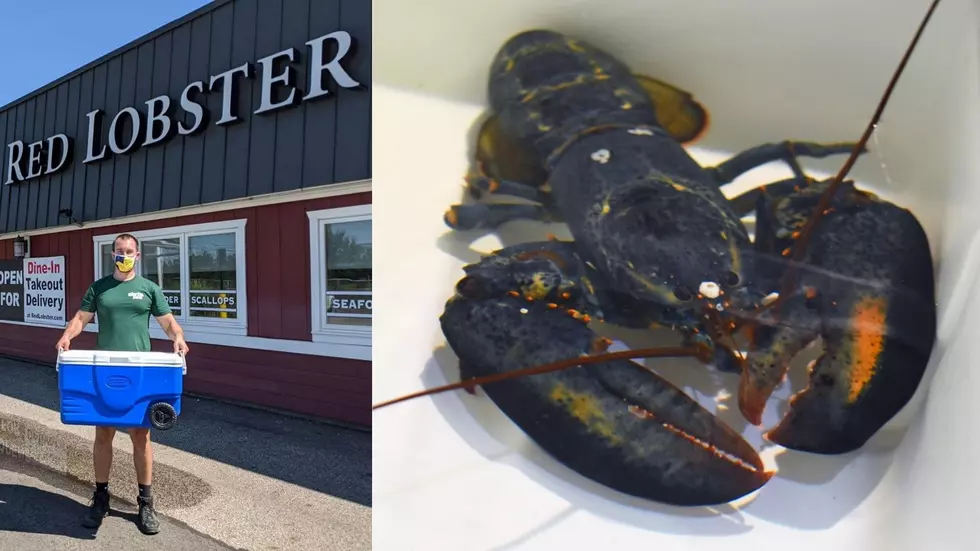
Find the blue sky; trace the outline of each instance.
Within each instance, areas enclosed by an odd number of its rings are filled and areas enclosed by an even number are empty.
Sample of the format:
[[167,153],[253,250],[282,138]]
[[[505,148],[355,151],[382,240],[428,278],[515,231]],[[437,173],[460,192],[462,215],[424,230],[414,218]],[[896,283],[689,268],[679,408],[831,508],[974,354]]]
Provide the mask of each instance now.
[[209,0],[46,0],[39,2],[20,0],[0,0],[4,15],[3,31],[0,36],[0,105],[5,105],[55,80],[129,42],[207,4]]

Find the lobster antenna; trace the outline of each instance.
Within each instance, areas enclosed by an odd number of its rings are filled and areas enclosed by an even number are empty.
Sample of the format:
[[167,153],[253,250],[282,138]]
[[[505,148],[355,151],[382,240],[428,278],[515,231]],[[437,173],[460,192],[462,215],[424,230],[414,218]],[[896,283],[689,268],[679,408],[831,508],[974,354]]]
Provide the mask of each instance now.
[[842,184],[844,179],[856,162],[860,154],[865,148],[880,119],[894,89],[927,25],[938,5],[940,0],[933,0],[932,4],[921,22],[913,39],[906,50],[900,63],[893,75],[877,107],[860,140],[855,146],[847,160],[833,180],[828,188],[821,196],[817,206],[802,229],[800,236],[794,244],[791,259],[780,295],[785,296],[791,288],[794,271],[794,264],[800,262],[805,254],[806,248],[816,225],[829,207],[832,199]]
[[456,389],[467,388],[526,376],[558,371],[574,367],[620,359],[633,359],[653,357],[676,357],[699,356],[699,349],[695,347],[664,347],[656,348],[640,349],[598,354],[567,359],[548,364],[513,371],[504,373],[475,378],[428,389],[383,402],[372,406],[372,411],[377,409],[412,399]]

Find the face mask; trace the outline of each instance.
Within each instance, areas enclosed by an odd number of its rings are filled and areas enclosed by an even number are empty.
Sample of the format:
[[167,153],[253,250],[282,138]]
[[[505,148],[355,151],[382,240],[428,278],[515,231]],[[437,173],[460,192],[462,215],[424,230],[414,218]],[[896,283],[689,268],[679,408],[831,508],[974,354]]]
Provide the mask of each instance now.
[[115,265],[119,271],[123,273],[127,273],[134,269],[135,261],[135,256],[130,256],[120,255],[116,254],[114,258]]

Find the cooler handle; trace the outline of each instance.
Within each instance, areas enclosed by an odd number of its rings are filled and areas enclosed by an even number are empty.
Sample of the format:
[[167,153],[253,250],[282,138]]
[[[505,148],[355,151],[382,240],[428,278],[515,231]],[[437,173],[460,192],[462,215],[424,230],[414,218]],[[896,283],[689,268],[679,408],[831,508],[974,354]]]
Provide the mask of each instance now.
[[182,361],[182,375],[186,375],[187,373],[187,369],[186,358],[184,354],[180,352],[177,354],[181,357]]
[[56,372],[60,372],[60,368],[62,353],[64,352],[63,348],[59,347],[58,350],[58,354],[56,362]]

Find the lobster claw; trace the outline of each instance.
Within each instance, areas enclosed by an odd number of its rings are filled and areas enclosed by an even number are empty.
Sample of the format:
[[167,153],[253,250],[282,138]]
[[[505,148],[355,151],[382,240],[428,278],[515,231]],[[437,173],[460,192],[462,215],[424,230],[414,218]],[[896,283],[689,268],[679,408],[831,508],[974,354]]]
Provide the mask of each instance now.
[[[825,454],[843,454],[860,448],[910,400],[921,380],[930,356],[931,346],[928,306],[907,295],[899,299],[874,292],[861,292],[848,301],[837,301],[836,310],[824,311],[825,352],[811,366],[808,386],[791,397],[788,414],[764,436],[771,442],[794,450]],[[922,326],[916,327],[906,322],[913,320]]]
[[[579,474],[626,494],[679,506],[703,506],[731,502],[760,488],[771,478],[754,449],[729,427],[674,386],[633,362],[615,359],[609,362],[520,377],[485,385],[484,390],[494,403],[547,453]],[[447,339],[459,358],[462,380],[498,374],[550,363],[596,351],[600,339],[581,319],[554,305],[507,296],[474,298],[458,295],[450,299],[440,320]]]

